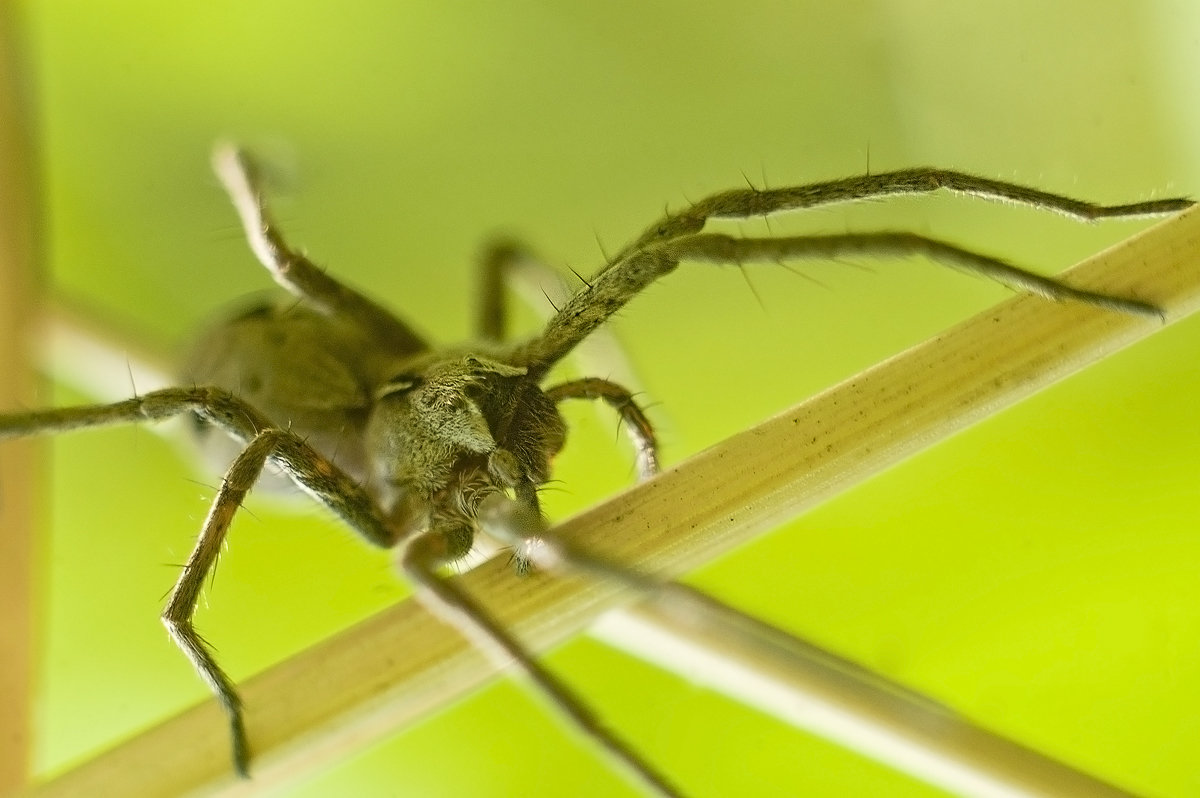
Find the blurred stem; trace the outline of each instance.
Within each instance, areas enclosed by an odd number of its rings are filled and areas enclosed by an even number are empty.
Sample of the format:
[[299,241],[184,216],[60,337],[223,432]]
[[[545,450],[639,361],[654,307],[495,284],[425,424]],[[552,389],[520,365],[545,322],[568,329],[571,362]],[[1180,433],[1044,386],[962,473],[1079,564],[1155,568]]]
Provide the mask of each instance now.
[[[22,104],[23,77],[12,6],[0,6],[0,365],[0,407],[11,408],[32,405],[36,385],[26,345],[35,302],[34,212],[31,153],[24,123],[29,118]],[[0,793],[16,788],[27,782],[30,757],[31,728],[33,539],[35,525],[35,476],[40,473],[38,444],[31,439],[0,446]]]

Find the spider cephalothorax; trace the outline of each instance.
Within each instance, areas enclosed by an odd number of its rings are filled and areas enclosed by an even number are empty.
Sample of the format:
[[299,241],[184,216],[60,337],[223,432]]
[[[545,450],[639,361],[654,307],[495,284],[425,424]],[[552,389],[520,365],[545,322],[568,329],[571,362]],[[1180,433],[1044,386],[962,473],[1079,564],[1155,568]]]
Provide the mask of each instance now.
[[526,374],[526,370],[480,355],[452,351],[427,353],[405,364],[402,371],[378,388],[365,432],[371,443],[369,485],[387,516],[402,530],[433,529],[451,539],[450,556],[459,558],[471,548],[478,503],[492,492],[511,491],[519,500],[536,508],[536,488],[549,478],[551,458],[564,446],[565,426],[553,402]]

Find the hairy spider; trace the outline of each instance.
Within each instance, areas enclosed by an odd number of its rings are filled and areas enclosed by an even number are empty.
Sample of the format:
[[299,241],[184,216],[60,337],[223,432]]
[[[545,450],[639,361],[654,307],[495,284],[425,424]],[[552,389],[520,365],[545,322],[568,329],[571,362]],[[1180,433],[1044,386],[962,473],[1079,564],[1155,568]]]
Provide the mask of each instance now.
[[552,316],[539,335],[517,343],[507,343],[502,283],[525,252],[512,243],[494,245],[482,261],[483,297],[474,344],[435,349],[388,311],[326,274],[285,242],[265,209],[255,168],[245,155],[229,145],[215,151],[214,167],[234,203],[255,256],[300,303],[258,304],[202,335],[183,371],[183,385],[108,404],[0,415],[0,438],[124,422],[154,421],[185,413],[211,445],[229,439],[236,448],[200,534],[161,616],[169,632],[230,717],[234,766],[241,775],[249,774],[249,749],[238,692],[191,623],[201,587],[213,567],[233,517],[268,463],[339,516],[369,543],[398,550],[400,563],[426,606],[492,653],[520,668],[581,729],[659,794],[678,795],[671,783],[598,721],[583,704],[442,570],[468,553],[479,529],[516,548],[519,569],[532,557],[542,566],[563,563],[646,590],[657,589],[655,580],[599,560],[545,533],[536,490],[549,479],[551,458],[562,448],[567,430],[556,405],[566,399],[601,399],[617,410],[636,446],[641,477],[650,477],[657,468],[655,435],[629,390],[611,381],[589,377],[542,388],[547,372],[642,290],[684,260],[735,263],[864,254],[896,256],[921,255],[1056,301],[1078,301],[1116,312],[1158,316],[1160,310],[1146,302],[1088,291],[946,243],[903,232],[752,238],[702,232],[710,218],[740,219],[881,196],[948,190],[1045,209],[1083,220],[1168,214],[1189,207],[1189,200],[1171,199],[1105,207],[1017,185],[951,171],[921,168],[781,189],[740,189],[718,193],[660,219],[613,257]]

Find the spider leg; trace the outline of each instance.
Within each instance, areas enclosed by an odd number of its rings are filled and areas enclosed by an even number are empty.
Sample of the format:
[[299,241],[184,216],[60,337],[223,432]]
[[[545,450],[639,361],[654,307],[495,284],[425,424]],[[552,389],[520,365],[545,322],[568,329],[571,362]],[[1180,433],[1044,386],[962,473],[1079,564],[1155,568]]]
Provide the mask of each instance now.
[[395,533],[378,511],[370,496],[355,480],[293,433],[277,429],[249,404],[223,389],[206,387],[164,389],[115,403],[0,414],[0,440],[32,434],[63,431],[114,424],[162,420],[189,411],[248,445],[269,432],[275,442],[269,456],[300,488],[328,507],[369,543],[386,549],[395,544]]
[[226,190],[240,218],[251,249],[276,282],[323,313],[354,320],[377,337],[382,345],[397,353],[419,352],[428,348],[427,343],[405,324],[381,306],[329,276],[302,254],[288,246],[266,208],[256,167],[244,152],[229,144],[219,144],[213,154],[213,168]]
[[[437,617],[457,629],[481,650],[496,658],[504,666],[515,665],[557,709],[642,783],[663,796],[680,796],[678,790],[630,747],[605,726],[565,683],[545,668],[480,604],[462,589],[455,580],[441,576],[438,571],[448,558],[447,542],[437,533],[424,533],[411,538],[403,547],[400,564],[414,586],[418,600]],[[503,503],[525,510],[531,523],[541,526],[537,511],[504,498]]]
[[540,336],[515,347],[509,356],[512,363],[525,366],[531,375],[542,375],[651,283],[674,270],[685,258],[732,263],[742,259],[775,259],[787,257],[821,257],[850,254],[908,255],[920,253],[982,276],[1053,299],[1080,301],[1113,311],[1162,317],[1159,309],[1147,303],[1079,289],[992,258],[947,244],[907,233],[854,234],[773,239],[744,239],[744,246],[731,236],[698,233],[710,217],[741,218],[881,195],[930,191],[940,187],[1039,207],[1084,219],[1165,214],[1191,207],[1191,199],[1171,199],[1116,206],[1095,205],[1054,194],[954,172],[923,169],[862,177],[811,186],[766,190],[742,189],[711,195],[678,214],[668,214],[613,259],[549,321]]
[[[527,246],[509,239],[498,239],[488,243],[480,260],[480,299],[477,314],[477,333],[484,339],[498,342],[507,339],[507,314],[504,299],[504,285],[509,283],[545,321],[551,318],[546,306],[561,306],[570,300],[571,291],[563,277],[537,257]],[[660,470],[654,430],[643,411],[633,400],[633,393],[614,380],[598,378],[585,378],[550,387],[545,393],[555,402],[574,398],[601,399],[618,412],[634,446],[639,478],[648,479]],[[604,327],[572,352],[582,370],[616,375],[621,382],[636,384],[636,376],[618,340]]]
[[1032,294],[1056,301],[1075,301],[1118,312],[1162,319],[1162,310],[1150,303],[1077,288],[1007,263],[1000,259],[973,252],[948,243],[905,232],[877,232],[818,236],[802,236],[773,238],[739,238],[721,234],[698,234],[677,239],[663,247],[676,260],[703,261],[718,263],[738,263],[755,260],[773,262],[788,259],[815,259],[830,260],[844,256],[863,255],[901,258],[918,255]]
[[667,213],[609,262],[611,267],[650,244],[660,243],[700,231],[711,218],[739,219],[881,197],[931,193],[941,189],[997,201],[1034,207],[1084,221],[1106,218],[1130,218],[1167,215],[1191,207],[1192,199],[1173,198],[1110,206],[1093,203],[1012,183],[945,169],[920,167],[898,171],[860,176],[806,185],[767,189],[745,188],[716,193],[694,203],[678,213]]
[[618,412],[635,450],[639,479],[644,480],[654,476],[659,470],[657,443],[653,428],[643,410],[635,401],[632,393],[617,383],[601,378],[584,378],[556,385],[546,389],[545,394],[555,403],[570,399],[600,399]]
[[487,243],[479,262],[479,290],[476,320],[476,333],[482,340],[503,341],[507,335],[507,311],[504,295],[505,276],[522,262],[533,257],[522,245],[507,239],[498,239]]
[[247,441],[255,437],[260,429],[270,426],[264,417],[251,407],[224,390],[213,388],[198,387],[194,388],[167,388],[113,403],[48,409],[0,414],[0,439],[50,432],[62,432],[91,427],[162,420],[187,411],[195,412],[206,420]]
[[264,465],[278,441],[278,430],[268,430],[258,436],[241,452],[228,469],[203,525],[200,535],[171,593],[161,619],[171,638],[191,663],[197,673],[215,695],[229,718],[235,770],[245,779],[249,776],[250,751],[245,728],[242,703],[233,682],[217,663],[212,648],[195,630],[193,617],[203,583],[216,562],[230,525],[246,494],[258,478]]
[[240,700],[231,680],[217,664],[211,650],[192,625],[192,617],[203,582],[214,565],[232,519],[269,458],[299,486],[334,511],[366,540],[380,547],[390,547],[396,538],[367,493],[353,480],[292,432],[274,428],[253,408],[228,392],[213,388],[169,388],[112,404],[64,408],[0,415],[0,439],[42,432],[60,431],[112,424],[159,420],[189,411],[216,425],[247,444],[228,469],[206,519],[199,538],[173,590],[161,618],[170,635],[218,699],[230,719],[234,764],[240,775],[247,776],[249,753]]
[[565,278],[532,251],[527,245],[509,238],[498,238],[487,243],[479,262],[479,294],[476,320],[476,333],[481,339],[498,342],[508,339],[508,317],[504,289],[506,285],[513,289],[542,320],[548,319],[574,293]]

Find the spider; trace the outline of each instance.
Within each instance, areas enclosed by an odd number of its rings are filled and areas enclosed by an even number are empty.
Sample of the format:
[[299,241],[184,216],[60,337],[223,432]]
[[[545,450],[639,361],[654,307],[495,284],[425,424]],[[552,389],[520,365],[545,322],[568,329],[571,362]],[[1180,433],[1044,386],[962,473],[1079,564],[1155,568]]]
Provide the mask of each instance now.
[[161,615],[168,632],[228,714],[235,771],[248,777],[251,754],[238,691],[192,623],[195,607],[237,510],[268,465],[339,516],[368,543],[397,551],[400,565],[425,606],[505,663],[514,663],[574,723],[654,792],[680,795],[668,778],[599,722],[573,692],[548,671],[479,603],[444,574],[446,566],[467,556],[480,530],[514,549],[517,571],[566,565],[646,591],[665,589],[655,578],[604,561],[548,533],[539,508],[538,489],[551,478],[551,460],[563,446],[567,430],[556,405],[570,399],[599,399],[614,408],[635,444],[640,477],[651,478],[659,465],[654,431],[629,389],[595,376],[542,387],[549,370],[645,288],[686,260],[724,263],[829,258],[848,255],[923,256],[1055,301],[1082,302],[1114,312],[1158,317],[1159,309],[1143,301],[1088,291],[940,241],[902,232],[754,238],[702,232],[710,219],[742,219],[870,198],[947,190],[1041,208],[1084,220],[1169,214],[1191,206],[1184,198],[1105,206],[960,172],[922,168],[777,189],[744,188],[718,193],[662,217],[612,257],[528,340],[508,342],[502,284],[527,253],[517,243],[496,243],[481,260],[483,290],[474,343],[434,348],[389,311],[325,273],[287,243],[267,212],[256,163],[233,145],[221,144],[214,150],[214,168],[234,204],[254,255],[295,300],[279,304],[257,304],[202,334],[183,370],[183,384],[111,404],[0,414],[0,438],[186,415],[209,447],[233,442],[232,458],[191,553]]

